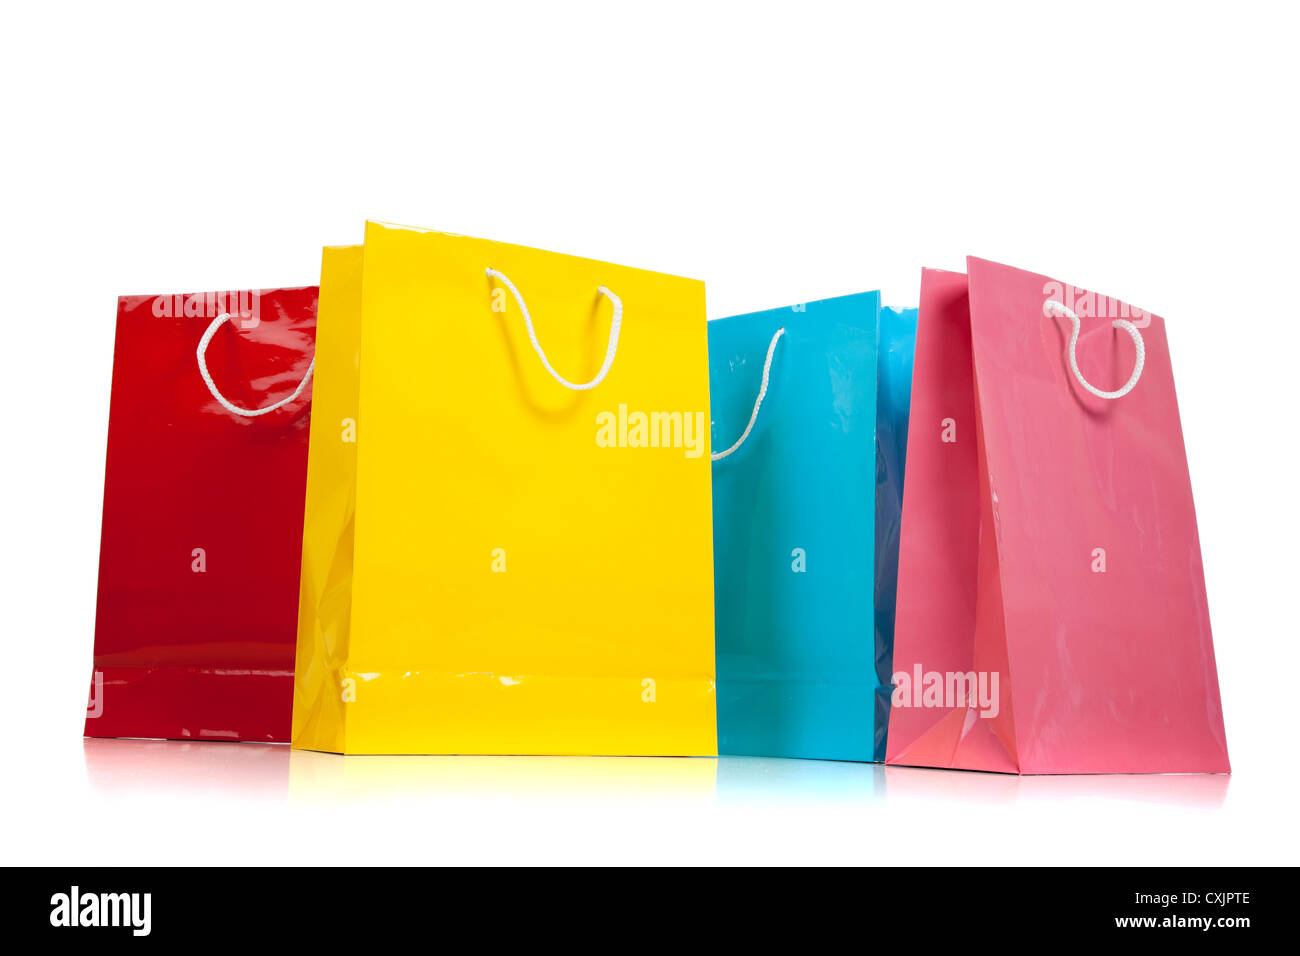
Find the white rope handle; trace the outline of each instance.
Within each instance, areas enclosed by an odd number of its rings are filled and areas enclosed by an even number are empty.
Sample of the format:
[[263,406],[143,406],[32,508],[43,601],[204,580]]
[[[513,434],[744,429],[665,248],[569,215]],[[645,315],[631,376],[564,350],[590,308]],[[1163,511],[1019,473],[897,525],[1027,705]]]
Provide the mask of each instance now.
[[764,363],[759,391],[748,423],[740,437],[732,446],[725,450],[711,455],[711,461],[718,461],[727,457],[739,449],[750,435],[753,429],[769,386],[770,372],[774,351],[779,340],[784,335],[786,330],[782,326],[773,336],[768,347]]
[[1111,326],[1126,331],[1132,337],[1136,350],[1136,360],[1131,376],[1125,385],[1114,391],[1103,391],[1094,386],[1085,379],[1081,373],[1077,361],[1076,348],[1081,329],[1081,322],[1078,315],[1059,301],[1049,299],[1045,305],[1052,308],[1059,314],[1068,318],[1072,324],[1072,331],[1068,346],[1068,354],[1071,370],[1078,381],[1088,392],[1102,399],[1111,400],[1120,398],[1132,391],[1140,379],[1145,363],[1145,344],[1140,332],[1132,322],[1122,319],[1114,319]]
[[311,378],[314,370],[314,355],[304,377],[291,395],[271,405],[258,409],[245,409],[233,404],[223,396],[216,386],[207,367],[205,357],[206,350],[211,340],[220,327],[232,317],[227,313],[222,313],[209,326],[201,338],[197,350],[197,360],[200,373],[213,397],[225,408],[233,414],[248,417],[260,416],[276,410],[298,398]]
[[546,371],[560,384],[566,388],[577,391],[593,389],[603,381],[612,366],[617,350],[623,312],[623,305],[620,298],[603,285],[596,290],[612,302],[613,312],[606,354],[601,368],[592,380],[583,384],[572,383],[560,375],[550,364],[537,338],[528,309],[519,291],[509,278],[501,272],[490,267],[486,269],[487,276],[500,280],[513,295],[521,310],[530,341]]

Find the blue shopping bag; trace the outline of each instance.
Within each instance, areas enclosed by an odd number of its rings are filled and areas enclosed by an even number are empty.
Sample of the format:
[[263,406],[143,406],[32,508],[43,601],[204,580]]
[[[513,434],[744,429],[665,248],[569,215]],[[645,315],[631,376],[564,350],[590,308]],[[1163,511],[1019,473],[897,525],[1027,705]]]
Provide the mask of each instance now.
[[902,501],[918,310],[886,308],[880,310],[878,348],[875,520],[875,648],[878,683],[875,712],[874,760],[884,761],[890,704]]
[[870,761],[883,754],[883,723],[877,732],[877,700],[883,696],[887,713],[889,668],[879,672],[874,610],[879,292],[870,292],[708,322],[712,416],[718,735],[719,753]]

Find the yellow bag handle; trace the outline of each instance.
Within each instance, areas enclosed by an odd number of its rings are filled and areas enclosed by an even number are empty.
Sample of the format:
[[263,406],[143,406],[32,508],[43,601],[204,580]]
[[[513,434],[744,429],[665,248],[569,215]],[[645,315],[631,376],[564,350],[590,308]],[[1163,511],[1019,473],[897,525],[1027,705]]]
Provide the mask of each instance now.
[[603,381],[612,366],[617,350],[623,311],[623,306],[620,298],[604,286],[599,286],[597,291],[609,299],[613,306],[613,314],[606,354],[600,370],[591,381],[581,384],[573,383],[562,377],[550,364],[537,338],[528,309],[519,291],[510,279],[501,272],[490,267],[485,270],[488,276],[500,280],[510,291],[520,307],[531,343],[546,371],[560,384],[566,388],[577,391],[593,389]]

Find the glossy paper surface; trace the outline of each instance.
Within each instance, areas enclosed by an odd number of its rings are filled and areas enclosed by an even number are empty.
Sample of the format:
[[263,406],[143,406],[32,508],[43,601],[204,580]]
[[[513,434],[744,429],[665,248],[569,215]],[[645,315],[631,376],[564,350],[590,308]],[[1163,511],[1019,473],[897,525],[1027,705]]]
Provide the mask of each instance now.
[[[87,717],[86,735],[288,741],[297,607],[296,602],[311,385],[294,401],[262,417],[242,417],[225,410],[205,386],[197,366],[196,347],[212,319],[241,298],[233,293],[191,296],[132,296],[119,299],[110,415],[93,668],[102,678],[100,717]],[[222,325],[208,347],[207,364],[216,385],[234,405],[255,409],[290,395],[307,372],[313,353],[317,288],[264,290],[256,300],[244,293],[250,315]]]
[[878,358],[875,515],[875,655],[878,686],[875,704],[874,760],[885,760],[887,732],[889,720],[901,518],[914,354],[918,313],[916,309],[883,308],[880,313]]
[[292,739],[343,744],[343,669],[347,658],[351,620],[356,500],[361,289],[363,247],[328,247],[323,249],[316,343],[315,389],[305,497],[293,707]]
[[879,688],[873,632],[873,573],[878,293],[872,292],[709,322],[709,343],[714,449],[728,448],[744,430],[752,412],[769,343],[778,328],[787,329],[774,354],[768,391],[750,438],[733,454],[714,463],[714,536],[717,620],[719,746],[721,753],[870,761],[874,754],[876,694]]
[[[893,669],[911,675],[919,665],[921,673],[962,674],[975,670],[975,615],[979,560],[979,465],[967,276],[960,273],[923,270],[915,350],[901,528]],[[966,724],[969,708],[893,706],[887,743],[887,762],[1015,772],[1018,767],[1011,755],[1014,744],[1002,745],[996,730],[1012,741],[1013,729],[990,717]]]
[[[712,622],[707,350],[703,283],[538,250],[417,229],[368,223],[358,293],[351,252],[325,258],[321,345],[340,353],[319,365],[317,391],[344,418],[352,389],[358,394],[355,477],[341,452],[312,456],[301,639],[295,709],[295,747],[359,753],[716,754]],[[605,381],[586,392],[566,390],[547,374],[530,344],[520,311],[508,292],[484,273],[490,267],[508,275],[524,296],[549,362],[570,380],[587,381],[601,365],[611,324],[611,304],[596,291],[604,285],[621,298],[625,310],[616,357]],[[640,448],[634,413],[666,413],[702,426],[695,443]],[[601,413],[614,416],[613,445],[599,441]],[[359,378],[345,369],[359,335]],[[350,532],[347,499],[355,481],[355,509]]]
[[[1001,677],[994,707],[893,707],[889,762],[1035,773],[1227,771],[1228,761],[1193,504],[1163,320],[1153,315],[1142,320],[1146,367],[1132,393],[1110,402],[1091,395],[1075,381],[1065,358],[1069,321],[1045,313],[1044,302],[1066,287],[1047,278],[972,258],[968,305],[960,275],[926,272],[923,285],[904,506],[895,671],[998,673]],[[1082,375],[1105,390],[1119,387],[1135,365],[1135,347],[1127,334],[1084,309],[1077,356]],[[969,316],[975,392],[967,400],[961,375],[964,318]],[[945,418],[955,425],[955,442],[944,442]]]

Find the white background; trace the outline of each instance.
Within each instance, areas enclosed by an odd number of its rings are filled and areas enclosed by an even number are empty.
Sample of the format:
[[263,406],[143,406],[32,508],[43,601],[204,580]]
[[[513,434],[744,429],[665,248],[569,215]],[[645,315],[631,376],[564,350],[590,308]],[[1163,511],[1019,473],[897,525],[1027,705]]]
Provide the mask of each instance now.
[[[372,1],[346,8],[323,4],[5,5],[2,79],[4,332],[0,363],[4,407],[0,729],[3,733],[2,863],[510,861],[984,863],[1297,863],[1296,744],[1300,728],[1295,406],[1297,345],[1296,16],[1282,5],[1004,4],[647,4],[635,10],[601,2],[544,13],[541,4],[392,6]],[[817,762],[456,758],[344,759],[251,745],[81,741],[90,660],[116,295],[315,284],[321,245],[358,241],[366,217],[440,228],[707,279],[710,317],[881,287],[889,304],[914,304],[922,265],[961,269],[967,253],[1024,266],[1166,316],[1196,499],[1234,775],[1227,777],[1014,778]]]

